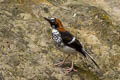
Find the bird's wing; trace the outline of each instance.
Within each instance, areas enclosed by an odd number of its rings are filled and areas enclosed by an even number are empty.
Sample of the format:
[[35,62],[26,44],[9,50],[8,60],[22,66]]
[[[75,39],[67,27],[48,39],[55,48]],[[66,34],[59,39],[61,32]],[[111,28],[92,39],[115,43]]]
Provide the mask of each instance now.
[[61,35],[63,43],[68,46],[75,49],[76,51],[80,52],[85,56],[87,56],[85,54],[81,52],[82,48],[83,48],[82,44],[70,33],[66,31],[67,32],[61,32]]
[[75,49],[77,51],[81,53],[86,57],[87,54],[88,56],[99,69],[99,66],[98,65],[91,55],[87,52],[79,41],[80,40],[75,39],[75,37],[70,33],[66,31],[67,32],[61,33],[61,36],[64,44],[70,47]]

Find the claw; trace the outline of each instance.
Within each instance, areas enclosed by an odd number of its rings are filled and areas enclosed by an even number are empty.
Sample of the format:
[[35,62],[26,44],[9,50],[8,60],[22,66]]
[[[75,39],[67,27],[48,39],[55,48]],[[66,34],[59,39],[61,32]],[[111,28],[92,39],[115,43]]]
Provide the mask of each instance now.
[[74,68],[74,64],[72,60],[72,64],[70,68],[66,69],[67,73],[73,72],[72,71],[76,72],[78,71]]
[[68,72],[66,73],[75,72],[79,71],[74,68],[72,67],[64,70]]

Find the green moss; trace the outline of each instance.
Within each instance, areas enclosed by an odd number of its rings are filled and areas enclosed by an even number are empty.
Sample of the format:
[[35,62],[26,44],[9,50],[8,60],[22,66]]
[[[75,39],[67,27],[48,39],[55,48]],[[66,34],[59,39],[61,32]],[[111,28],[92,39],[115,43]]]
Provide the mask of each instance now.
[[47,31],[48,35],[51,35],[51,30],[49,28]]
[[57,4],[61,4],[67,1],[68,0],[48,0],[48,2],[50,2],[56,5]]
[[103,20],[111,25],[112,24],[112,20],[111,20],[109,15],[108,14],[108,13],[101,9],[94,6],[90,6],[88,12],[89,14],[95,16],[93,17],[98,16],[98,20],[99,19]]
[[109,24],[110,25],[112,25],[112,22],[109,15],[105,13],[101,13],[103,14],[99,14],[99,18],[103,20]]

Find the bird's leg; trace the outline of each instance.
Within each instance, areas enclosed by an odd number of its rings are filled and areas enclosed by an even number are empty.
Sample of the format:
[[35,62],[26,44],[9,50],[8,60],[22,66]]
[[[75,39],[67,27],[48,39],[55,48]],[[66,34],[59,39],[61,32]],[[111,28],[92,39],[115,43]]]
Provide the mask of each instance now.
[[66,69],[68,73],[73,71],[77,72],[76,68],[75,70],[74,67],[74,63],[72,59],[72,63],[70,68]]
[[62,66],[64,64],[66,60],[70,55],[67,55],[62,62],[56,63],[55,66]]

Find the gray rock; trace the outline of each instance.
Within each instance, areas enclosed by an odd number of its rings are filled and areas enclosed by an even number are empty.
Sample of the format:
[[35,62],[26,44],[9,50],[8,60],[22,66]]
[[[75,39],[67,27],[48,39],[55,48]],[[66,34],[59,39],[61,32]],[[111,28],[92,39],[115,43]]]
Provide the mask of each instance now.
[[[1,50],[0,57],[0,72],[2,72],[2,74],[0,74],[0,79],[3,80],[119,80],[120,78],[120,54],[119,56],[120,50],[120,27],[118,24],[118,20],[113,21],[114,14],[113,16],[112,14],[107,11],[106,11],[100,7],[92,6],[91,7],[92,0],[87,2],[90,4],[85,3],[86,0],[45,0],[41,1],[37,0],[26,1],[22,0],[15,0],[9,1],[8,0],[0,2],[0,52]],[[70,66],[71,58],[69,58],[65,66],[61,67],[57,67],[53,64],[58,60],[64,57],[64,54],[56,49],[51,38],[51,33],[50,26],[43,18],[43,16],[50,17],[56,17],[63,21],[64,26],[67,30],[72,32],[83,44],[84,46],[87,50],[94,58],[100,66],[101,70],[98,70],[92,62],[88,59],[88,60],[83,58],[82,55],[72,56],[73,57],[75,62],[75,66],[78,70],[78,72],[73,72],[69,74],[65,75],[63,68],[66,68],[66,66]]]

